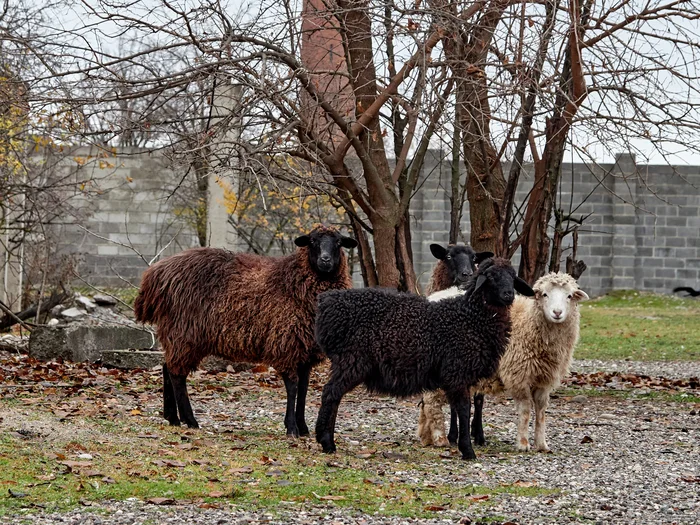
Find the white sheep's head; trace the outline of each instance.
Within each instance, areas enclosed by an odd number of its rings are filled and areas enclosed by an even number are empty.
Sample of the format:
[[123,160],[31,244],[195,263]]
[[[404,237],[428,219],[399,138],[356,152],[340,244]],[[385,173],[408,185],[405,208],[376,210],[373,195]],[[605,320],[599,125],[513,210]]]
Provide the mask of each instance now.
[[547,321],[556,324],[565,322],[569,316],[572,309],[577,307],[577,302],[590,299],[584,291],[580,289],[575,279],[571,276],[565,273],[549,273],[538,280],[533,287],[536,303],[543,313]]

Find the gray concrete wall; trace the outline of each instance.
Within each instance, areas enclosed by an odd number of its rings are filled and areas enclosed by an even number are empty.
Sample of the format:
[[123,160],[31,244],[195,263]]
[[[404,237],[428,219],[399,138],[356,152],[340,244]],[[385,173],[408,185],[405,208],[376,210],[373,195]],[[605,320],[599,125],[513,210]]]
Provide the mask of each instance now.
[[[584,164],[564,164],[558,201],[566,212],[572,203],[576,216],[591,214],[580,231],[578,257],[587,263],[588,269],[581,278],[582,285],[590,294],[599,295],[614,289],[630,288],[668,293],[675,285],[700,286],[700,167],[677,167],[636,165],[630,156],[621,156],[617,163],[592,166]],[[106,169],[93,162],[79,169],[92,169],[101,193],[81,203],[89,218],[62,224],[62,250],[82,254],[81,273],[95,284],[108,285],[124,284],[114,272],[136,283],[146,264],[133,251],[114,242],[131,243],[147,258],[152,257],[173,239],[164,256],[198,244],[194,232],[177,212],[177,203],[167,198],[180,175],[168,170],[162,157],[132,150],[118,153],[114,167]],[[422,284],[426,284],[435,262],[428,248],[431,242],[446,244],[449,230],[449,187],[450,171],[447,152],[430,151],[410,210],[415,268]],[[532,168],[527,166],[518,189],[518,201],[523,202],[532,183]],[[467,243],[470,226],[468,209],[464,210],[462,228]],[[70,171],[76,164],[67,159],[58,168]],[[566,239],[563,259],[567,256],[571,240]]]
[[125,280],[137,284],[141,274],[147,266],[147,262],[163,250],[163,255],[169,255],[197,245],[196,233],[178,208],[178,201],[168,197],[182,176],[167,168],[168,163],[162,155],[146,153],[136,149],[121,149],[116,156],[104,157],[99,150],[80,147],[58,161],[53,170],[66,180],[90,181],[85,195],[79,188],[66,191],[73,205],[80,213],[67,217],[58,226],[61,252],[76,254],[79,258],[78,271],[82,277],[92,284],[104,286],[126,286]]

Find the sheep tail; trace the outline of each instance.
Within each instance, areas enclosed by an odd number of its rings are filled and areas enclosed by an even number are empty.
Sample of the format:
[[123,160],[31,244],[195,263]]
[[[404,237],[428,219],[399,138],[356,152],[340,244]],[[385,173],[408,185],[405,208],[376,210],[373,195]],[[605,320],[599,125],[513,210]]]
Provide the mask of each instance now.
[[155,319],[157,304],[158,304],[154,280],[149,271],[144,273],[139,293],[134,302],[134,311],[136,320],[143,323],[152,323]]

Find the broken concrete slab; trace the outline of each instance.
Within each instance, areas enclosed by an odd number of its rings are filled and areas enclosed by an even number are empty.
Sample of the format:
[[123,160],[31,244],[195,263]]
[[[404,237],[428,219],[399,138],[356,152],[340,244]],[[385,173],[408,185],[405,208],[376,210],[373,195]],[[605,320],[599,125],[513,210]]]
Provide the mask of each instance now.
[[88,361],[92,362],[99,361],[102,357],[102,352],[106,350],[120,350],[132,348],[142,349],[156,346],[155,336],[147,330],[125,326],[96,326],[77,324],[70,324],[65,326],[43,327],[37,327],[32,331],[29,344],[29,354],[33,357],[43,360],[51,360],[59,357],[76,362]]
[[94,301],[87,297],[81,296],[77,296],[75,299],[75,303],[79,306],[83,308],[88,312],[92,312],[97,308],[97,304]]
[[137,350],[132,349],[128,350],[103,350],[101,353],[101,361],[103,365],[125,369],[149,369],[162,364],[163,360],[163,352],[156,350]]
[[87,311],[74,307],[63,310],[60,315],[65,318],[71,320],[81,319],[87,315]]
[[92,297],[92,299],[95,303],[100,306],[113,306],[117,304],[117,300],[113,297],[108,295],[102,294],[97,294]]

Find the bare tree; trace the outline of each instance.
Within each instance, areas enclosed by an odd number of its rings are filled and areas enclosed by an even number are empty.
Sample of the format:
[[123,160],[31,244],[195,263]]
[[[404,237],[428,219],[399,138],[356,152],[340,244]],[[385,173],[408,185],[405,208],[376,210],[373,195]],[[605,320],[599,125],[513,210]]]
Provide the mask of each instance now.
[[[247,180],[273,188],[276,180],[299,187],[304,194],[326,193],[347,212],[358,240],[365,282],[414,290],[417,286],[412,263],[409,204],[420,182],[424,158],[429,146],[444,143],[452,154],[452,215],[450,240],[457,240],[463,200],[469,200],[472,245],[510,257],[521,247],[521,275],[532,282],[561,256],[561,235],[573,234],[573,210],[561,210],[554,247],[549,238],[565,150],[572,147],[580,156],[600,154],[591,144],[614,150],[643,139],[666,154],[665,146],[678,145],[697,152],[698,105],[697,34],[698,4],[693,1],[631,3],[625,0],[548,0],[544,2],[411,0],[404,3],[355,0],[263,1],[242,13],[217,0],[182,4],[83,0],[83,18],[71,29],[16,41],[48,66],[33,72],[30,103],[78,118],[80,140],[134,141],[137,130],[150,147],[177,148],[191,159],[194,171],[211,172],[211,143],[223,141],[230,126],[237,126],[236,160]],[[217,78],[243,87],[240,113],[212,122],[209,112]],[[524,162],[534,160],[535,177],[525,205],[514,202]],[[129,40],[129,47],[95,39],[95,31]],[[304,50],[312,46],[320,55],[311,60]],[[511,160],[510,170],[504,174],[504,160]]]

